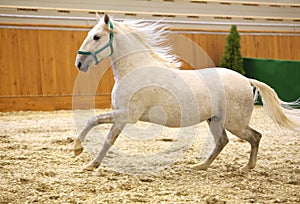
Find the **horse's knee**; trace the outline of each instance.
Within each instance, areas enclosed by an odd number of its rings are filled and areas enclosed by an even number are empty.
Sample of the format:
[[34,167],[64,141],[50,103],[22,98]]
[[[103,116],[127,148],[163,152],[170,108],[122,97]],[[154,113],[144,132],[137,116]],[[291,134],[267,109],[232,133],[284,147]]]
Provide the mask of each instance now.
[[98,119],[95,115],[94,117],[90,118],[87,123],[87,126],[92,127],[97,126],[95,125],[99,125]]

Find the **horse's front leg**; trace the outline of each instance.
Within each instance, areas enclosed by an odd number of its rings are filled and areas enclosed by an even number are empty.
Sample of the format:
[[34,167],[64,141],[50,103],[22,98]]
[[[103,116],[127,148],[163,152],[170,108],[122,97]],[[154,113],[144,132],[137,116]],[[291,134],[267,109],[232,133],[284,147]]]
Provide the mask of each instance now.
[[126,125],[120,124],[116,124],[115,122],[111,128],[103,145],[101,150],[100,150],[95,158],[89,163],[83,167],[83,170],[86,170],[91,171],[100,166],[101,163],[104,157],[110,148],[114,143],[121,132],[125,126]]
[[81,154],[83,150],[82,142],[83,142],[88,132],[94,127],[100,124],[107,123],[114,123],[114,113],[112,112],[108,112],[110,113],[106,113],[95,116],[89,120],[87,124],[80,132],[76,137],[74,140],[74,150],[75,156],[77,156]]

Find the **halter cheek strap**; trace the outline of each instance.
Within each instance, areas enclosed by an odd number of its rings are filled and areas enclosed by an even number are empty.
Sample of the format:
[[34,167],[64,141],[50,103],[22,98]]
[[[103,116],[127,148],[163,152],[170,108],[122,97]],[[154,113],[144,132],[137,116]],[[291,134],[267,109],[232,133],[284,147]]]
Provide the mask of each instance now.
[[78,54],[87,55],[93,55],[95,61],[95,65],[99,64],[102,60],[103,59],[99,60],[98,61],[97,54],[98,54],[107,48],[110,47],[111,52],[109,56],[111,56],[112,55],[114,50],[113,47],[113,39],[114,35],[112,31],[113,29],[113,25],[111,21],[110,24],[110,29],[111,29],[109,37],[109,42],[101,48],[93,52],[78,51]]

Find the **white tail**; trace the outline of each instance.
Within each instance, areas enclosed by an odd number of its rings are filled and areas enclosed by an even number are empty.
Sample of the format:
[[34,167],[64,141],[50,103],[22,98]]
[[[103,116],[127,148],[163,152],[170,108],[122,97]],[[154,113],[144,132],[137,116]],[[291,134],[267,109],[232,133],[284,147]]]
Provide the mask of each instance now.
[[[279,98],[274,90],[266,84],[262,82],[253,79],[249,79],[251,84],[256,87],[259,91],[261,95],[264,108],[267,113],[271,119],[279,125],[279,126],[287,128],[294,131],[300,131],[300,110],[293,109],[288,107],[287,104],[289,103],[282,102]],[[283,104],[286,108],[282,107]]]

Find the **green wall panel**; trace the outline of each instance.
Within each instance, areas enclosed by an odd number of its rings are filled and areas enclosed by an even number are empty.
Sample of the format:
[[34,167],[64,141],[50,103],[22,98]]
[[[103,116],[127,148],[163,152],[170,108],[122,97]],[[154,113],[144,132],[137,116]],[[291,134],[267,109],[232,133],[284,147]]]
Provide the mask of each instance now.
[[276,60],[268,59],[248,58],[244,58],[244,68],[246,72],[246,77],[255,79],[264,82],[273,88],[276,92],[281,100],[288,102],[296,101],[300,96],[300,61]]

